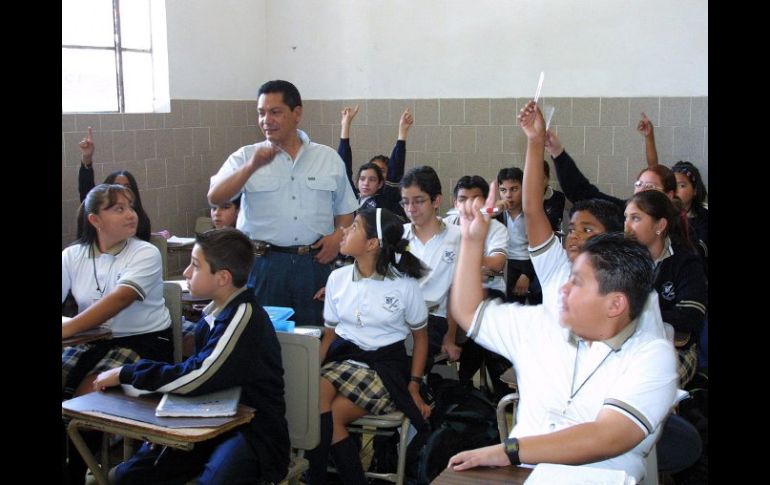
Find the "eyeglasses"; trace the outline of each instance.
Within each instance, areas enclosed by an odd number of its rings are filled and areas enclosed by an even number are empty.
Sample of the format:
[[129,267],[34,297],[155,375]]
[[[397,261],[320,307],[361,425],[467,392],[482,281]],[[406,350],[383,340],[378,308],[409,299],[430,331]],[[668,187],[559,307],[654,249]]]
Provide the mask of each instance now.
[[403,199],[399,201],[399,205],[403,207],[407,207],[411,205],[419,206],[430,200],[429,198],[422,197],[418,197],[411,200],[407,199]]
[[664,189],[660,186],[651,182],[641,181],[643,180],[638,180],[634,182],[634,187],[638,189],[639,188],[644,188],[645,190],[649,190],[653,189],[661,191]]

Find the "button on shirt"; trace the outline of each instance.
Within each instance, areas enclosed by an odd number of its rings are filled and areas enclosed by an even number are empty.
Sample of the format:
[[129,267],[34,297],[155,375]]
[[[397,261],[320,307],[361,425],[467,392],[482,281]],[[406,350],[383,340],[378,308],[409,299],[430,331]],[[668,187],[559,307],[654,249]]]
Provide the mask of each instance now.
[[[359,206],[348,181],[343,161],[332,148],[312,142],[303,131],[297,130],[302,145],[294,161],[283,149],[278,152],[272,162],[258,169],[247,181],[243,189],[242,201],[236,227],[250,237],[280,246],[309,245],[334,231],[334,216],[353,213]],[[243,147],[230,155],[212,181],[231,174],[246,164],[259,147],[269,145],[268,140],[260,143]]]

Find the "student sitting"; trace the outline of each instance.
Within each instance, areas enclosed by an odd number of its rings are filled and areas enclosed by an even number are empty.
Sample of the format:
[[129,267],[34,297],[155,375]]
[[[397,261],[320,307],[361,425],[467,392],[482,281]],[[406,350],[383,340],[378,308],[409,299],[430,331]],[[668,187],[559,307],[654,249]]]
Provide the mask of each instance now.
[[[367,414],[383,414],[399,409],[407,415],[418,430],[424,429],[430,410],[419,393],[427,355],[427,312],[418,281],[424,270],[419,260],[406,250],[408,242],[402,239],[403,226],[399,218],[385,208],[360,210],[351,226],[344,230],[341,252],[356,258],[354,263],[331,272],[327,283],[324,309],[325,331],[321,345],[321,440],[318,447],[306,453],[311,465],[306,481],[311,485],[326,483],[327,461],[330,450],[339,474],[345,484],[366,484],[356,445],[349,436],[345,425]],[[414,342],[411,366],[403,343],[411,332]]]
[[232,200],[219,205],[210,205],[210,213],[212,224],[215,229],[221,229],[229,227],[233,228],[236,227],[236,223],[240,208],[240,196]]
[[143,390],[191,395],[205,394],[241,385],[241,403],[257,409],[254,418],[248,423],[213,439],[197,444],[189,452],[145,443],[135,455],[114,470],[113,483],[184,483],[198,477],[198,483],[216,484],[278,482],[286,476],[289,459],[289,440],[285,412],[283,372],[280,345],[269,317],[245,286],[254,257],[252,243],[242,232],[226,228],[197,235],[190,262],[184,273],[192,296],[213,299],[195,329],[195,354],[179,364],[169,364],[170,360],[145,359],[100,374],[93,385],[100,390],[123,383]]

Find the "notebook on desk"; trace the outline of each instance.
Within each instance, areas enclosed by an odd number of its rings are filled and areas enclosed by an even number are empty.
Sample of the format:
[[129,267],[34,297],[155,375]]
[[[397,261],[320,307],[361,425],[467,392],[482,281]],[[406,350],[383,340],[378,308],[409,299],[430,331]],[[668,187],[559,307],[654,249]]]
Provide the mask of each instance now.
[[240,386],[197,396],[188,396],[166,393],[161,400],[156,409],[155,415],[159,417],[215,417],[234,416],[237,412],[241,391]]

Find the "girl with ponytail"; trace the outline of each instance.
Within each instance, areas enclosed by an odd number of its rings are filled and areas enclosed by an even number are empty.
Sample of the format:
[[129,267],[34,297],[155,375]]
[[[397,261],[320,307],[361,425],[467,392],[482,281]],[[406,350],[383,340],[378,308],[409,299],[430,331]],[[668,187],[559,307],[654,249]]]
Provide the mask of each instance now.
[[[368,208],[359,211],[352,225],[344,230],[340,250],[355,259],[354,263],[333,271],[327,280],[324,309],[325,331],[322,342],[320,359],[322,363],[320,383],[321,438],[319,446],[306,454],[311,466],[305,481],[311,485],[326,483],[326,473],[329,451],[344,484],[366,483],[357,448],[349,436],[345,425],[367,414],[382,414],[400,410],[409,417],[418,430],[424,429],[430,410],[421,397],[419,391],[427,356],[427,310],[418,281],[426,270],[418,258],[407,250],[407,241],[403,239],[403,221],[387,209]],[[411,332],[414,340],[413,354],[410,360],[406,353],[405,340]]]

